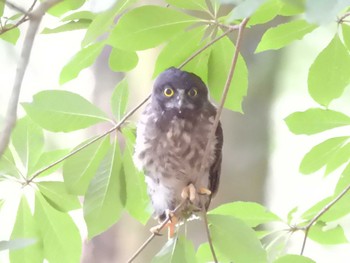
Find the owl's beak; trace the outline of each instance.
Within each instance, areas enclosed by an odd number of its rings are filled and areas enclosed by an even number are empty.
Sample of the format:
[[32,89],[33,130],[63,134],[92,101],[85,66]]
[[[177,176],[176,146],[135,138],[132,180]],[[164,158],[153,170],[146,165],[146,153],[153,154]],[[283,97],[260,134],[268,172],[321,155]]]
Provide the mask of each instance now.
[[181,90],[179,93],[177,100],[177,106],[176,104],[179,113],[181,114],[185,104],[185,96],[184,91]]

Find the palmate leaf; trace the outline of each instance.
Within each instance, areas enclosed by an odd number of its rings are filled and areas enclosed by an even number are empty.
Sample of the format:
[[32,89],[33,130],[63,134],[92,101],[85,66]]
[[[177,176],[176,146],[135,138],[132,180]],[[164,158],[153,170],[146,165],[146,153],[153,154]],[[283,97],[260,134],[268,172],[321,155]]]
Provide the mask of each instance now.
[[332,158],[331,157],[326,166],[325,176],[329,174],[338,168],[342,165],[350,160],[350,143],[347,143],[335,152]]
[[[225,37],[214,44],[212,47],[209,59],[208,74],[208,82],[211,96],[217,101],[220,101],[225,83],[227,78],[233,56],[235,48],[232,42],[226,37]],[[242,107],[242,102],[247,93],[248,81],[248,74],[246,65],[243,57],[239,55],[234,74],[231,82],[229,91],[224,106],[229,109],[234,111],[243,112]]]
[[342,29],[342,33],[344,41],[345,44],[348,50],[350,50],[350,26],[347,24],[344,23],[341,25]]
[[344,231],[342,227],[338,225],[334,227],[331,228],[327,226],[324,222],[320,221],[319,220],[316,224],[311,227],[309,232],[308,237],[314,241],[320,244],[327,245],[333,245],[349,243],[344,233]]
[[121,195],[122,183],[121,176],[122,158],[118,141],[116,140],[101,163],[94,177],[90,183],[85,196],[83,210],[84,208],[84,217],[88,230],[88,237],[91,238],[106,230],[116,222],[119,218],[123,209],[122,199]]
[[129,71],[135,67],[137,67],[136,66],[138,62],[138,56],[136,52],[135,51],[123,50],[116,48],[112,48],[112,50],[109,57],[109,66],[111,70],[118,72],[124,72]]
[[134,9],[122,16],[111,33],[108,43],[115,47],[125,50],[142,50],[154,47],[169,39],[189,26],[193,23],[198,22],[198,19],[175,10],[157,6],[143,6]]
[[309,69],[308,82],[308,88],[310,96],[318,103],[327,107],[331,101],[341,96],[345,88],[350,82],[350,76],[349,72],[350,64],[350,55],[337,35],[335,35],[333,39],[324,50],[321,51]]
[[87,100],[79,95],[71,92],[60,90],[45,90],[34,95],[32,103],[21,103],[27,113],[33,121],[45,129],[54,132],[69,132],[81,129],[86,128],[100,122],[109,120],[105,113]]
[[312,108],[302,112],[296,112],[288,116],[285,120],[289,130],[295,134],[304,134],[308,135],[315,134],[321,132],[338,127],[350,125],[350,117],[340,112],[335,111],[326,109],[316,108]]
[[249,17],[262,5],[267,1],[265,0],[247,0],[241,2],[234,8],[232,12],[229,16],[228,22],[231,22],[238,19],[242,19],[248,17]]
[[38,221],[35,220],[30,210],[29,205],[25,196],[22,196],[18,209],[15,224],[13,230],[11,234],[11,239],[15,240],[18,239],[23,239],[32,240],[31,244],[21,249],[17,250],[10,251],[10,257],[11,263],[38,263],[42,262],[44,257],[42,247],[42,243],[39,231],[39,226]]
[[299,255],[288,254],[281,257],[274,261],[273,263],[316,263],[315,261],[307,257]]
[[206,5],[206,0],[164,0],[171,5],[181,8],[193,10],[197,10],[204,11],[208,10],[207,3]]
[[57,17],[62,15],[70,11],[77,9],[82,6],[85,2],[85,0],[73,0],[75,1],[69,0],[64,0],[59,3],[55,5],[51,8],[48,11],[48,13]]
[[39,229],[43,242],[44,256],[50,263],[59,263],[63,262],[72,263],[80,262],[82,243],[79,231],[71,217],[66,213],[59,212],[51,206],[38,191],[35,196],[35,210],[34,217],[36,222],[40,222]]
[[76,21],[71,21],[69,22],[54,28],[45,28],[42,32],[42,34],[47,34],[58,33],[76,30],[85,29],[88,27],[91,22],[91,20],[84,19],[80,19]]
[[124,79],[119,82],[115,88],[112,94],[111,99],[111,109],[113,113],[113,114],[119,122],[125,114],[126,112],[127,105],[129,92],[127,80],[125,77]]
[[13,25],[14,24],[8,24],[3,28],[12,28],[12,29],[11,29],[4,33],[0,35],[0,39],[1,39],[14,45],[16,44],[18,39],[19,39],[20,33],[20,31],[18,27],[13,28]]
[[2,175],[6,175],[13,176],[17,178],[21,178],[21,172],[20,172],[14,159],[11,150],[8,148],[7,148],[2,156],[1,155],[0,162],[0,176]]
[[269,21],[270,21],[276,17],[284,4],[281,1],[277,0],[267,0],[259,6],[256,10],[251,16],[248,22],[247,26],[249,26],[267,23]]

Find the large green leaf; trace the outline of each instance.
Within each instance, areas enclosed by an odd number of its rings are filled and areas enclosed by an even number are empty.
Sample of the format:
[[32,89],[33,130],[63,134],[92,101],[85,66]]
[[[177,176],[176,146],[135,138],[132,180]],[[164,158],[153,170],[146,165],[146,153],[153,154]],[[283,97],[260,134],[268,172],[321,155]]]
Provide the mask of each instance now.
[[312,23],[316,23],[322,25],[324,25],[335,21],[339,12],[346,7],[350,6],[350,1],[348,0],[334,1],[336,0],[306,0],[306,19]]
[[208,82],[208,62],[211,54],[211,50],[212,49],[208,48],[206,50],[202,52],[193,59],[182,68],[183,70],[194,73],[201,78],[203,82],[207,84]]
[[40,231],[43,241],[44,257],[51,263],[75,263],[80,261],[81,253],[82,243],[78,228],[77,228],[72,219],[67,213],[63,213],[58,211],[48,204],[42,195],[38,191],[35,196],[35,211],[34,216],[36,221],[40,223]]
[[149,218],[150,214],[150,201],[146,191],[146,185],[144,176],[142,172],[138,171],[134,164],[132,157],[134,150],[135,136],[131,130],[127,128],[123,128],[122,132],[126,140],[126,146],[124,151],[123,160],[123,168],[125,176],[126,188],[126,209],[131,215],[142,223],[146,223]]
[[25,117],[17,121],[15,128],[13,131],[11,139],[12,139],[12,143],[21,160],[23,165],[26,169],[26,172],[30,171],[37,162],[42,153],[44,145],[44,137],[42,129],[35,124],[30,118]]
[[60,16],[70,11],[77,9],[82,6],[85,2],[85,0],[63,0],[55,5],[51,8],[49,9],[48,13],[55,16]]
[[11,151],[9,148],[7,148],[2,156],[1,155],[0,162],[0,175],[5,175],[14,176],[18,178],[21,178],[21,170],[20,172],[16,164]]
[[153,259],[151,263],[176,263],[180,262],[197,263],[196,259],[194,247],[191,241],[187,240],[184,236],[182,236],[178,238],[173,238],[169,240],[168,241]]
[[65,185],[63,182],[55,181],[42,181],[36,184],[40,192],[49,204],[56,209],[63,212],[67,212],[72,210],[79,209],[81,206],[77,196],[68,193]]
[[106,230],[116,222],[119,218],[123,209],[123,206],[121,196],[122,183],[121,176],[122,158],[119,145],[116,140],[101,163],[87,190],[84,201],[84,216],[88,231],[88,237],[91,238]]
[[105,113],[87,100],[79,95],[71,92],[59,90],[48,90],[37,93],[34,97],[32,103],[22,103],[25,110],[32,120],[45,129],[54,132],[68,132],[81,129],[86,128],[100,122],[109,120]]
[[[0,35],[0,39],[4,39],[3,40],[8,42],[14,45],[16,44],[18,39],[19,39],[20,33],[20,31],[18,27],[15,27],[11,29]],[[3,28],[9,28],[13,26],[13,24],[8,24]]]
[[283,5],[281,1],[277,0],[268,0],[261,4],[261,6],[253,13],[248,22],[248,26],[267,23],[269,21],[270,21],[277,16],[279,12]]
[[43,260],[43,254],[41,238],[40,236],[38,226],[39,228],[40,223],[35,221],[25,196],[22,196],[17,212],[15,224],[11,235],[11,239],[28,239],[34,240],[34,244],[27,246],[22,249],[10,251],[10,257],[11,263],[41,263]]
[[206,43],[203,41],[201,41],[204,33],[204,27],[198,27],[190,31],[186,31],[179,34],[168,43],[163,49],[159,55],[157,59],[153,75],[154,78],[163,71],[171,67],[177,67],[189,57],[197,50],[202,47]]
[[113,71],[122,72],[130,71],[132,69],[137,66],[138,60],[138,56],[136,52],[135,51],[123,50],[116,48],[112,48],[112,50],[109,57],[109,66]]
[[345,136],[343,137],[337,137],[329,139],[315,146],[306,154],[301,162],[299,169],[301,173],[306,174],[310,174],[320,169],[327,164],[334,154],[345,144],[349,137]]
[[127,80],[126,78],[124,79],[118,83],[113,92],[111,98],[111,109],[114,115],[119,122],[125,114],[127,106],[129,92]]
[[77,77],[81,71],[82,70],[92,65],[100,54],[105,45],[105,42],[100,42],[91,45],[82,49],[62,68],[59,79],[60,84],[63,84]]
[[326,109],[316,108],[312,108],[302,112],[296,112],[288,116],[285,120],[286,123],[291,132],[295,134],[305,134],[309,135],[317,133],[334,128],[343,126],[350,125],[350,117],[340,112],[335,111]]
[[[104,158],[110,146],[109,139],[109,135],[106,138],[98,140],[72,156],[65,161],[63,167],[63,173],[64,181],[66,185],[69,192],[73,194],[84,195],[89,185],[91,180],[95,174],[101,162]],[[91,140],[89,140],[77,146],[73,151],[88,143]]]
[[333,157],[328,161],[326,168],[325,175],[327,175],[329,174],[338,168],[342,165],[350,160],[350,143],[348,143],[346,144],[334,153]]
[[279,10],[279,15],[286,16],[294,16],[305,12],[305,0],[282,0],[281,3],[282,3],[282,7],[280,11]]
[[316,263],[315,261],[307,257],[299,255],[288,254],[281,257],[274,261],[274,263]]
[[0,16],[4,15],[3,14],[4,9],[5,5],[5,2],[4,1],[0,1]]
[[190,16],[175,10],[158,6],[141,6],[143,7],[136,8],[122,16],[113,30],[110,36],[109,43],[113,46],[127,50],[142,50],[154,47],[167,40],[183,30],[190,25],[198,21],[196,18]]
[[338,195],[339,194],[347,188],[350,184],[350,163],[348,163],[341,175],[338,181],[334,191],[334,195]]
[[334,245],[348,243],[348,241],[344,233],[344,231],[342,227],[338,225],[332,228],[331,228],[324,223],[325,222],[318,221],[316,224],[311,227],[309,232],[308,237],[314,241],[315,241],[320,244],[327,245]]
[[349,72],[350,64],[350,55],[337,35],[335,35],[333,39],[323,51],[321,51],[310,68],[308,78],[308,89],[311,96],[316,102],[327,107],[331,101],[341,96],[345,88],[350,82],[350,76]]
[[182,8],[186,9],[195,10],[205,11],[208,10],[206,2],[206,0],[164,0],[168,3],[173,6]]
[[210,227],[210,232],[215,249],[227,257],[231,261],[236,263],[257,262],[264,263],[262,262],[267,262],[267,257],[266,252],[263,248],[254,231],[240,220],[231,216],[217,215],[208,215],[208,219]]
[[350,50],[350,26],[347,24],[344,23],[341,25],[342,29],[342,33],[344,41],[345,44],[348,50]]
[[104,33],[110,30],[118,14],[119,14],[129,6],[133,3],[137,1],[138,0],[118,0],[112,8],[97,15],[88,28],[88,29],[82,42],[82,46],[84,47],[93,42],[100,36]]
[[76,30],[85,29],[90,25],[91,21],[91,20],[84,19],[80,19],[76,21],[71,21],[69,22],[54,28],[45,28],[42,32],[42,34],[47,34],[58,33]]
[[[234,52],[235,48],[232,42],[226,37],[213,44],[209,59],[208,78],[209,87],[211,95],[215,100],[220,101],[225,83],[227,78]],[[243,58],[240,54],[238,59],[227,97],[224,106],[229,109],[234,111],[243,112],[242,107],[242,102],[247,93],[248,81],[248,74],[246,65]]]
[[249,17],[262,5],[267,1],[265,0],[244,0],[246,1],[242,1],[236,6],[235,7],[229,17],[229,19],[228,21],[230,22],[234,20],[241,19],[248,17]]
[[296,20],[282,24],[281,24],[266,31],[261,40],[256,50],[256,54],[257,53],[268,50],[274,50],[279,49],[289,44],[293,41],[302,39],[305,35],[313,31],[317,26],[308,23],[304,20]]
[[214,209],[209,212],[210,214],[227,215],[235,217],[240,219],[244,222],[251,227],[255,227],[262,224],[274,221],[280,221],[281,219],[277,216],[271,212],[267,211],[267,209],[261,205],[257,203],[249,202],[234,202],[230,203],[224,204]]

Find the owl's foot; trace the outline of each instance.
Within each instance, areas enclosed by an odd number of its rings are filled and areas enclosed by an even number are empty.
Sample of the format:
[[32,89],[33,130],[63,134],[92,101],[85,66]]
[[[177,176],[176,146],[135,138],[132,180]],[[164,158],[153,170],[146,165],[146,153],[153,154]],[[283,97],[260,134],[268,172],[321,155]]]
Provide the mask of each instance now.
[[196,190],[193,184],[192,183],[182,189],[181,197],[185,200],[189,199],[193,203],[196,198]]
[[203,187],[199,188],[198,193],[198,194],[202,195],[206,195],[210,196],[212,193],[209,189]]
[[175,227],[178,222],[178,220],[177,218],[171,210],[166,210],[166,214],[169,219],[168,223],[163,226],[163,224],[162,223],[158,225],[151,228],[150,227],[150,232],[151,232],[156,235],[160,236],[163,235],[159,232],[164,228],[167,227],[168,229],[168,239],[170,239],[174,237],[175,231]]

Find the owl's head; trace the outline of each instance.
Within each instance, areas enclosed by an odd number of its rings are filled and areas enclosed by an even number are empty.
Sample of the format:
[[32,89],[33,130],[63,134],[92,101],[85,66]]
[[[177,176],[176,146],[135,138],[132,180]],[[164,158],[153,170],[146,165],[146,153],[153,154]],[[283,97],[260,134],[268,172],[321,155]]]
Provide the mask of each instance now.
[[159,75],[154,84],[152,95],[152,103],[166,112],[168,111],[173,113],[180,117],[184,117],[189,114],[199,111],[208,103],[208,89],[201,79],[195,74],[184,71],[174,68],[169,68]]

